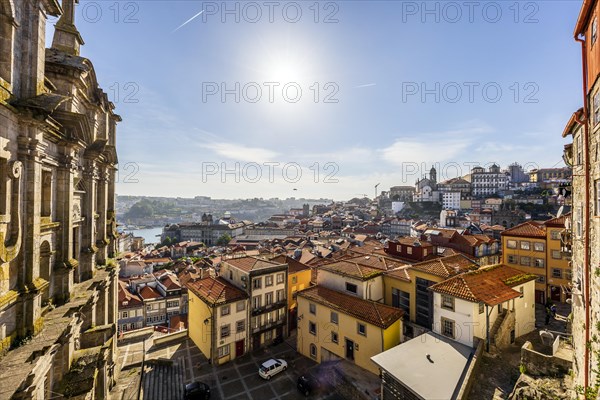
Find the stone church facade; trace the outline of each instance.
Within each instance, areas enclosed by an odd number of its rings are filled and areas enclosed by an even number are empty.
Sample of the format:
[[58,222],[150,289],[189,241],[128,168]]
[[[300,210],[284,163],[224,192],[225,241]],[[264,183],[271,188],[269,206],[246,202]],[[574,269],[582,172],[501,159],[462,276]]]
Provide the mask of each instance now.
[[[116,237],[115,205],[116,151],[116,126],[120,120],[106,94],[99,87],[92,62],[79,54],[83,41],[75,25],[76,0],[4,0],[0,0],[0,374],[3,382],[0,386],[0,398],[51,398],[62,392],[74,396],[90,393],[97,398],[104,398],[115,378],[117,298],[118,270],[114,262]],[[50,49],[45,48],[46,24],[48,15],[59,17]],[[82,369],[92,374],[73,373]]]

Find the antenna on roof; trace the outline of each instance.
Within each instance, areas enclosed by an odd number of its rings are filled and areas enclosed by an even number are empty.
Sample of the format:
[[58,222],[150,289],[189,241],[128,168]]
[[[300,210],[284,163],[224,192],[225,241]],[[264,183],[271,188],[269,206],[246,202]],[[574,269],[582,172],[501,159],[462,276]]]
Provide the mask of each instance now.
[[559,218],[562,214],[564,210],[564,206],[561,206],[558,211],[556,217],[557,218]]

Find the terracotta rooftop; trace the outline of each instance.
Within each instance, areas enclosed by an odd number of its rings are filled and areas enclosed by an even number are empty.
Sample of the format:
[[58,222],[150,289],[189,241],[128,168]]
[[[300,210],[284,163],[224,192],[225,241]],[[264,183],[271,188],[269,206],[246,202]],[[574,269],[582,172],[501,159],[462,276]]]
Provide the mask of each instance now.
[[158,291],[153,288],[149,286],[144,286],[139,292],[140,297],[145,300],[160,298],[162,297],[162,296]]
[[384,275],[389,276],[408,282],[412,281],[411,280],[410,271],[409,272],[409,267],[408,265],[406,266],[400,267],[396,269],[388,271]]
[[514,298],[519,297],[521,293],[511,288],[524,283],[536,279],[536,275],[523,273],[523,272],[502,264],[481,268],[476,271],[467,272],[438,283],[430,287],[431,290],[436,292],[441,293],[472,302],[482,302],[490,306],[494,306]]
[[234,258],[224,260],[222,261],[244,271],[248,272],[271,267],[277,266],[281,264],[267,260],[255,257],[250,257],[246,257]]
[[209,276],[199,280],[187,282],[188,289],[205,302],[211,306],[216,306],[229,303],[247,298],[247,294],[222,278],[214,278]]
[[288,274],[292,274],[311,269],[309,266],[298,261],[293,258],[284,255],[280,255],[273,258],[272,261],[282,264],[288,264]]
[[501,233],[502,236],[508,236],[536,238],[546,238],[546,233],[545,226],[536,222],[528,221],[506,230]]
[[351,277],[363,280],[368,280],[380,275],[384,272],[383,270],[366,265],[355,261],[346,260],[343,260],[323,265],[318,268],[322,270],[345,276]]
[[417,246],[430,248],[428,247],[433,247],[433,244],[423,240],[418,239],[420,238],[410,237],[402,237],[390,242],[396,242],[404,245],[413,246],[417,245]]
[[412,269],[424,272],[444,278],[448,278],[455,275],[476,269],[480,266],[472,260],[461,254],[457,254],[449,256],[435,259],[414,264],[409,267]]
[[[142,306],[143,302],[138,295],[134,294],[129,291],[127,283],[119,280],[118,295],[119,308],[127,308],[131,307]],[[127,305],[124,305],[123,302],[127,302]]]
[[351,295],[344,294],[322,286],[317,285],[302,291],[298,292],[298,296],[323,305],[327,307],[348,315],[352,316],[360,320],[385,329],[391,325],[403,316],[404,311],[394,307],[389,306],[379,303],[362,299]]

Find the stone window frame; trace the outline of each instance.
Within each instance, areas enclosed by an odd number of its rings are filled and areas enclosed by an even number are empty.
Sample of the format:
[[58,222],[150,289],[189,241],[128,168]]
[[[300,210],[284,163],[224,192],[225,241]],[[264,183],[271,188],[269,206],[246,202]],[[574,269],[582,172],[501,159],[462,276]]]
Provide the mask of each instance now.
[[455,301],[454,297],[451,296],[446,294],[441,294],[441,308],[452,311],[456,310],[455,309]]
[[317,326],[315,322],[311,321],[309,321],[308,325],[308,329],[309,333],[316,336],[317,332]]
[[441,328],[440,330],[442,335],[453,339],[455,338],[455,321],[444,317],[441,317]]

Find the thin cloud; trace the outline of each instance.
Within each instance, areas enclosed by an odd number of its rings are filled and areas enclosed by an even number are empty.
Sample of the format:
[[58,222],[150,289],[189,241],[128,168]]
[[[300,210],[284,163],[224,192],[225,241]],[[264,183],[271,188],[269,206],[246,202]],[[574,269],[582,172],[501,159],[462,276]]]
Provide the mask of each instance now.
[[206,10],[201,10],[201,11],[186,21],[170,33],[174,33],[185,26],[203,13]]
[[254,148],[236,144],[224,142],[218,142],[216,143],[203,144],[200,146],[213,151],[220,156],[234,161],[253,162],[261,163],[274,160],[279,154],[268,149],[255,147]]

